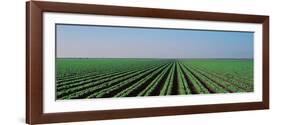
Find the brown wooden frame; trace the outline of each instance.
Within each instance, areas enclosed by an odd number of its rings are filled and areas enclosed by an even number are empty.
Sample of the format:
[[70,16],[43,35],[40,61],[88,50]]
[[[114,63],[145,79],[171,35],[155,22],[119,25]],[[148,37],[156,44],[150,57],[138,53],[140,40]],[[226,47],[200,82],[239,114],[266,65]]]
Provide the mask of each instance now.
[[[145,117],[171,115],[191,114],[200,113],[220,112],[233,111],[250,110],[265,109],[269,109],[269,16],[253,15],[220,13],[191,11],[173,10],[163,9],[141,8],[129,7],[83,4],[48,2],[31,1],[26,3],[26,122],[30,124],[64,122],[81,121],[92,120],[115,119],[122,118]],[[55,12],[72,13],[91,14],[108,15],[121,16],[144,17],[176,19],[189,19],[194,20],[217,21],[237,22],[248,23],[255,23],[262,24],[263,31],[262,35],[263,41],[263,92],[262,102],[235,103],[227,104],[198,105],[192,106],[181,106],[169,107],[149,108],[127,109],[117,110],[95,111],[67,112],[65,113],[43,113],[43,50],[43,19],[42,12]]]

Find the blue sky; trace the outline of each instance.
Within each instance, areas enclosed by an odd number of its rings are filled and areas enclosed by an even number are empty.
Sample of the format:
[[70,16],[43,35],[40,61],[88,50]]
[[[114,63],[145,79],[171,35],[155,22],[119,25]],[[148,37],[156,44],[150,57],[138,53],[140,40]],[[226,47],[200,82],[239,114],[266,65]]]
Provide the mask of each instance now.
[[56,24],[57,48],[57,57],[62,58],[253,58],[253,32],[235,32],[215,31],[193,30],[186,29],[182,30],[176,29],[158,29],[146,28],[124,27],[94,26],[70,25],[66,25]]

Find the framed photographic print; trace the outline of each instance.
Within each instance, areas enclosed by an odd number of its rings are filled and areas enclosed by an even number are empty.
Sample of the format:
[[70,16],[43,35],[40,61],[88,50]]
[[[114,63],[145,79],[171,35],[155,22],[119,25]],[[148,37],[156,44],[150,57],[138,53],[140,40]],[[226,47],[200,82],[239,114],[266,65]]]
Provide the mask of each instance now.
[[203,113],[250,110],[269,109],[269,17],[261,15],[250,15],[161,9],[82,4],[47,2],[31,1],[26,4],[27,15],[26,26],[27,41],[26,52],[26,122],[31,124],[93,120],[173,115]]

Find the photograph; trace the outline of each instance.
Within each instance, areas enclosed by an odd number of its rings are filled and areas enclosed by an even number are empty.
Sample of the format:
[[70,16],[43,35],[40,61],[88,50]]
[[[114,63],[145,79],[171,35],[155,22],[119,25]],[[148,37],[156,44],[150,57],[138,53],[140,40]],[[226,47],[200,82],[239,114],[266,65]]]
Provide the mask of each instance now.
[[99,98],[138,97],[159,96],[188,96],[198,94],[218,94],[247,93],[254,92],[254,32],[238,31],[230,31],[187,29],[144,27],[114,26],[102,25],[62,24],[58,23],[55,27],[56,56],[55,63],[55,79],[56,100],[86,99]]
[[[262,13],[248,13],[241,10],[240,13],[224,11],[199,10],[192,10],[176,8],[172,9],[154,7],[117,5],[89,3],[68,2],[27,1],[25,7],[25,31],[25,42],[25,116],[27,124],[39,124],[86,121],[152,117],[164,116],[227,112],[257,110],[265,110],[270,109],[270,53],[270,15]],[[19,49],[10,49],[14,51]]]

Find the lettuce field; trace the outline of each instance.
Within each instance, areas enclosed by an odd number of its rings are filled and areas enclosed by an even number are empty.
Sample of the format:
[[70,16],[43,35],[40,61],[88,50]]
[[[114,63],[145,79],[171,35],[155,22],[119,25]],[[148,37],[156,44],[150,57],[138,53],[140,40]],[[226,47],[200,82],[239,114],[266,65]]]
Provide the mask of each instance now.
[[91,58],[87,59],[64,58],[58,58],[56,61],[56,100],[75,99],[100,98],[125,97],[152,96],[185,95],[198,94],[229,93],[253,92],[253,59],[124,59],[105,59]]

